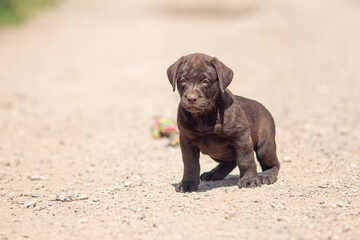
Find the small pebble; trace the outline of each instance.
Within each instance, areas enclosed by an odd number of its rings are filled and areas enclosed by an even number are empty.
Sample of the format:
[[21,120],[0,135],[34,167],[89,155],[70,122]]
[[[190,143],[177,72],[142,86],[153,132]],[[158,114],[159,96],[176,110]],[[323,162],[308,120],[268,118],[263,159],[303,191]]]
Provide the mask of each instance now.
[[34,176],[30,176],[30,180],[32,181],[36,181],[40,180],[40,176],[38,175],[32,175]]
[[26,197],[31,197],[32,195],[32,193],[30,192],[26,192],[20,195]]
[[71,200],[69,197],[63,194],[58,195],[56,197],[56,201],[66,202],[70,202]]
[[80,218],[78,221],[79,224],[83,224],[88,222],[89,221],[85,218]]
[[124,187],[131,187],[133,183],[129,181],[124,183]]
[[292,162],[292,158],[288,156],[286,156],[283,158],[283,162]]
[[32,198],[39,198],[41,196],[39,194],[33,193],[31,195]]
[[34,209],[32,210],[37,211],[41,211],[43,208],[39,206],[36,206],[32,208]]
[[30,180],[33,181],[48,180],[48,177],[47,176],[37,175],[32,175],[31,177],[30,175]]
[[2,190],[4,191],[1,191],[0,195],[3,196],[5,196],[7,192],[8,191]]
[[39,190],[40,188],[44,188],[44,185],[37,183],[34,188],[35,190]]
[[24,208],[35,207],[37,203],[37,200],[32,200],[34,201],[29,201],[24,203]]
[[89,197],[88,196],[84,194],[85,195],[80,195],[78,199],[79,200],[87,200]]

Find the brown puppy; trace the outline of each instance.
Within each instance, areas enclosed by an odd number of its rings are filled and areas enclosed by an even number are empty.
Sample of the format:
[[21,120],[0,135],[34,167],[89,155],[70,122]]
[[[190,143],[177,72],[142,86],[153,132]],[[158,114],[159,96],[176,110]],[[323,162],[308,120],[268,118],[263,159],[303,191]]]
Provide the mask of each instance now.
[[[174,91],[177,86],[181,99],[178,109],[178,125],[180,132],[180,143],[184,166],[183,180],[176,187],[177,192],[187,192],[196,191],[201,180],[208,181],[223,180],[237,165],[240,170],[240,179],[238,183],[239,188],[260,186],[262,184],[271,184],[275,182],[280,166],[276,155],[275,128],[274,120],[268,110],[262,105],[256,101],[233,95],[230,91],[226,89],[233,79],[233,71],[216,58],[203,54],[196,53],[182,57],[168,68],[167,74]],[[218,166],[208,172],[203,173],[199,178],[200,173],[199,156],[200,152],[208,155],[218,162]],[[258,175],[254,158],[254,150],[263,171]]]

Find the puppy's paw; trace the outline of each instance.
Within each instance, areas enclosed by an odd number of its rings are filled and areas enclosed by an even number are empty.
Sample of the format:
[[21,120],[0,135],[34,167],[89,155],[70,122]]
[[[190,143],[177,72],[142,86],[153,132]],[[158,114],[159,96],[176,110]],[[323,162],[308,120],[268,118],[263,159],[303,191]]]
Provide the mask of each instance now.
[[243,177],[239,180],[238,184],[238,187],[241,188],[253,188],[261,186],[261,181],[259,177]]
[[211,172],[204,172],[200,177],[201,180],[204,181],[214,181],[223,180],[224,178],[225,177],[220,174],[216,173],[209,171]]
[[259,177],[260,179],[262,184],[272,184],[277,180],[276,176],[273,176],[275,175],[270,173],[264,172],[260,173],[259,172]]
[[176,192],[184,192],[182,193],[189,192],[193,192],[198,190],[198,183],[191,181],[182,181],[176,185],[175,188]]

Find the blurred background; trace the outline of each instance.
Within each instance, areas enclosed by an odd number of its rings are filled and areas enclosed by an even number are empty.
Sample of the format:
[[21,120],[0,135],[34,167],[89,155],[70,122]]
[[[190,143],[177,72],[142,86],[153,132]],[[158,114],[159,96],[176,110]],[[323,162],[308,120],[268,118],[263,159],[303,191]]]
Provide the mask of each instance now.
[[[278,181],[288,181],[299,189],[308,184],[320,183],[325,176],[337,176],[344,185],[359,186],[359,171],[360,131],[356,130],[360,123],[360,9],[360,1],[354,0],[195,0],[137,0],[131,1],[107,0],[0,0],[0,173],[3,189],[33,188],[26,176],[36,173],[47,175],[49,179],[43,191],[50,195],[58,185],[80,187],[93,178],[100,189],[116,179],[125,179],[135,173],[152,182],[160,181],[164,189],[173,190],[171,184],[180,180],[182,164],[179,148],[165,148],[166,142],[152,140],[150,130],[155,116],[176,118],[178,94],[173,92],[166,75],[167,68],[184,54],[201,52],[218,58],[234,71],[235,75],[229,89],[235,94],[254,99],[264,104],[274,116],[277,127],[278,154],[282,164]],[[207,158],[203,157],[203,170],[210,169],[215,165]]]
[[2,0],[0,3],[0,26],[15,24],[20,23],[25,21],[38,11],[43,8],[51,6],[57,1],[55,0],[30,0],[26,1],[18,0]]
[[[44,125],[55,124],[61,129],[70,118],[73,122],[68,127],[78,131],[108,131],[116,136],[137,135],[129,129],[151,126],[153,116],[175,117],[178,98],[172,91],[165,74],[167,67],[181,56],[195,52],[201,52],[217,57],[235,71],[235,77],[229,88],[233,93],[256,99],[268,107],[275,117],[279,130],[286,129],[295,128],[299,130],[299,138],[303,138],[303,127],[324,133],[331,129],[339,132],[359,122],[358,94],[354,91],[359,85],[360,42],[359,27],[359,2],[354,0],[336,1],[264,1],[230,0],[166,1],[158,0],[150,1],[78,0],[74,1],[14,0],[1,0],[0,5],[0,80],[1,88],[0,101],[2,108],[2,145],[9,144],[13,131],[33,125],[28,131],[39,131]],[[341,122],[337,121],[340,115],[345,117]],[[68,130],[71,136],[74,130]]]

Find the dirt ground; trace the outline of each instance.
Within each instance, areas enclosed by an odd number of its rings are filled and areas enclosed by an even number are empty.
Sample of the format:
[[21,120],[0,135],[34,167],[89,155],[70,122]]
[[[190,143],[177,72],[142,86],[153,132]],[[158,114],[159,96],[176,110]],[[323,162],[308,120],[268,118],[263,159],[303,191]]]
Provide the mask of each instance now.
[[[161,1],[74,0],[42,13],[25,25],[0,30],[0,239],[360,239],[360,130],[360,2],[356,0],[285,0],[259,1],[241,0]],[[217,57],[234,70],[235,76],[229,89],[234,93],[260,101],[272,112],[277,125],[277,143],[281,169],[276,184],[253,189],[237,189],[239,171],[235,169],[225,181],[201,182],[198,193],[175,193],[174,186],[182,178],[182,163],[180,149],[166,146],[168,140],[154,140],[149,132],[155,116],[175,117],[178,100],[177,93],[173,93],[165,73],[168,66],[181,56],[193,52],[203,52]],[[207,171],[216,165],[209,157],[201,156],[202,171]]]

